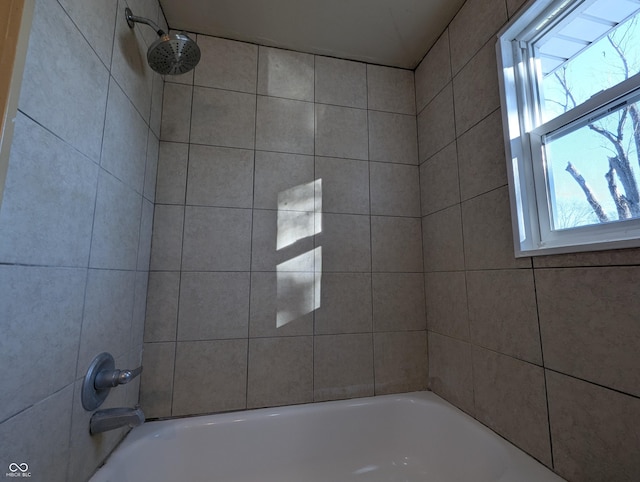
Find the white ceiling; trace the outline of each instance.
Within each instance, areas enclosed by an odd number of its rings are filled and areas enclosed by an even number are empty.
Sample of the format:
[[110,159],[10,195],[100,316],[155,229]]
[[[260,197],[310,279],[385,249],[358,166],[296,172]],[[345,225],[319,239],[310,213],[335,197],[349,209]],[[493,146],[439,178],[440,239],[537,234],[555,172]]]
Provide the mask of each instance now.
[[413,69],[447,26],[462,5],[465,0],[160,0],[170,28],[312,53],[391,66]]

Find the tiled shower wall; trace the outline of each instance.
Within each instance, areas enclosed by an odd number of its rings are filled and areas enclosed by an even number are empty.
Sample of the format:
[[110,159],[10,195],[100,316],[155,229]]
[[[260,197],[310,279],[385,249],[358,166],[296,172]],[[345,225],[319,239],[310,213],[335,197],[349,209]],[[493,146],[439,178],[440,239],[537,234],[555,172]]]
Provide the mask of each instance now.
[[429,356],[429,387],[571,481],[638,480],[640,469],[638,450],[640,431],[640,324],[639,319],[640,249],[515,259],[513,247],[496,66],[495,34],[523,3],[517,0],[468,0],[416,71],[416,76]]
[[185,76],[166,78],[146,323],[141,401],[149,417],[177,416],[425,389],[427,380],[426,337],[415,100],[413,72],[318,56],[198,35],[203,57],[195,71]]
[[[85,481],[124,435],[126,429],[89,437],[89,413],[83,410],[80,400],[81,380],[93,357],[104,350],[113,353],[119,368],[138,366],[141,358],[163,84],[162,78],[148,68],[145,57],[150,36],[140,27],[130,31],[124,19],[125,1],[85,2],[81,0],[37,0],[36,4],[4,197],[0,213],[0,387],[0,471],[3,475],[10,463],[28,463],[32,481]],[[138,381],[112,391],[103,407],[132,406],[138,401]],[[132,1],[128,3],[136,13],[164,22],[156,0]]]

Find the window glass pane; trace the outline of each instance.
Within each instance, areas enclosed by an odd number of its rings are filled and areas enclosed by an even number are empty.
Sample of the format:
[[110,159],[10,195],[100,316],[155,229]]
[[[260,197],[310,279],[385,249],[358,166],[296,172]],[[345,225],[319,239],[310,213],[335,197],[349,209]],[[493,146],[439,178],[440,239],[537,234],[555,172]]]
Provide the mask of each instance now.
[[[534,47],[538,55],[541,81],[538,86],[540,94],[540,105],[542,122],[546,122],[574,107],[583,103],[595,94],[612,87],[640,72],[640,5],[623,0],[608,0],[594,3],[587,11],[600,12],[606,5],[609,19],[634,14],[620,23],[602,18],[598,19],[583,12],[561,27],[559,31],[552,32],[535,43]],[[555,62],[549,62],[546,56],[555,56]],[[564,59],[561,63],[557,59]]]
[[548,199],[550,206],[553,231],[629,219],[640,218],[639,179],[640,167],[637,148],[640,144],[640,104],[637,100],[606,115],[591,123],[575,129],[569,128],[559,134],[552,134],[543,139],[547,178]]

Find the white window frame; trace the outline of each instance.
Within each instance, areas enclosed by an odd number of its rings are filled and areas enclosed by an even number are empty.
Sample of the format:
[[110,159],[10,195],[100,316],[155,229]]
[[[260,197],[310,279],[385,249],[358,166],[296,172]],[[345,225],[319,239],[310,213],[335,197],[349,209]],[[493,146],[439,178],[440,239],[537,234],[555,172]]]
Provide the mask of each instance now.
[[554,231],[551,222],[542,143],[543,137],[551,133],[572,128],[575,124],[602,114],[628,97],[640,95],[640,74],[630,78],[608,90],[598,93],[585,102],[544,124],[538,118],[536,83],[533,66],[527,66],[528,58],[525,50],[531,48],[526,38],[541,18],[550,17],[561,8],[571,9],[582,0],[531,0],[526,7],[499,32],[496,48],[509,187],[515,256],[519,257],[634,247],[640,246],[640,218]]

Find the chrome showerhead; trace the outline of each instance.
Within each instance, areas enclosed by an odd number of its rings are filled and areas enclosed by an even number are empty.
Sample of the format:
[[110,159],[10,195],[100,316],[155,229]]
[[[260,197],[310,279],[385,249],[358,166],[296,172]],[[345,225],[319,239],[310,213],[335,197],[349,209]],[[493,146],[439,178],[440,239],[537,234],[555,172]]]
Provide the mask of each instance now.
[[154,28],[159,36],[149,48],[147,54],[147,59],[150,66],[154,71],[164,75],[173,75],[185,73],[193,69],[198,63],[201,57],[200,50],[196,42],[190,39],[185,32],[177,33],[167,34],[154,23],[146,18],[134,16],[129,8],[125,8],[125,14],[129,27],[133,28],[135,23],[137,22],[146,24]]

